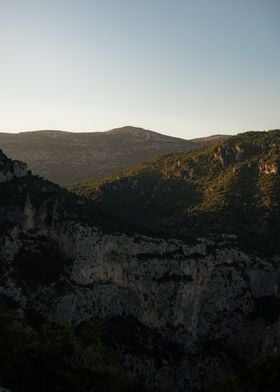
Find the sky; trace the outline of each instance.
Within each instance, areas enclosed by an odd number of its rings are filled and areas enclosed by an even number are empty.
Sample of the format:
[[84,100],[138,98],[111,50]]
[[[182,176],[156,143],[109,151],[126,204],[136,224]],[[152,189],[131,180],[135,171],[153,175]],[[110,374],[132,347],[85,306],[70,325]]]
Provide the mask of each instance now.
[[264,130],[280,128],[280,0],[9,0],[0,0],[0,131],[13,132],[41,129],[58,129],[72,131],[101,131],[128,125],[137,126],[184,138],[191,138],[220,133],[231,134],[248,130]]

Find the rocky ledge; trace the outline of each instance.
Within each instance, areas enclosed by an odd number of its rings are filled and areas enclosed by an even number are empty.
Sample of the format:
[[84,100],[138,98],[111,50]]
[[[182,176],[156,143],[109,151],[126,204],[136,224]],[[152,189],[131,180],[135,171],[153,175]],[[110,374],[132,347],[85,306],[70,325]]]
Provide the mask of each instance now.
[[4,153],[0,149],[0,183],[2,183],[10,180],[16,177],[21,177],[26,176],[28,171],[27,166],[26,164],[20,161],[8,159]]

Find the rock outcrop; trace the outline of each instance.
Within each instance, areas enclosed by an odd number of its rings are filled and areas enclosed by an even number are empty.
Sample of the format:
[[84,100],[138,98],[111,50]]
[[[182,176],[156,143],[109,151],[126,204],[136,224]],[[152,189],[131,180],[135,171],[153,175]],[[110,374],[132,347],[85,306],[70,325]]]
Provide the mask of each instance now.
[[26,176],[28,171],[27,169],[27,165],[24,163],[20,161],[14,161],[7,158],[5,154],[4,155],[1,149],[0,152],[0,183],[2,183],[10,180],[16,177],[22,177]]
[[260,173],[268,174],[272,174],[277,175],[279,174],[280,163],[278,162],[273,162],[271,163],[264,163],[260,164],[259,169]]
[[252,149],[252,146],[249,146],[245,144],[241,144],[235,143],[237,144],[229,145],[231,146],[222,145],[216,148],[214,152],[214,159],[220,162],[220,163],[223,168],[226,167],[231,164],[245,160],[247,158],[254,153],[258,151],[257,147]]

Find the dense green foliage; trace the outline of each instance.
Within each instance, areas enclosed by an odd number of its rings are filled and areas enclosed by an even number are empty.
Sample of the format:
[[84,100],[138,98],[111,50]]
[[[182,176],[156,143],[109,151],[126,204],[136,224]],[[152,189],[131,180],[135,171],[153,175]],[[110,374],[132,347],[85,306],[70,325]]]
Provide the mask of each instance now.
[[132,224],[153,230],[161,234],[185,237],[207,235],[221,233],[233,233],[238,235],[242,243],[254,247],[257,243],[262,251],[278,246],[277,238],[280,227],[280,174],[280,130],[265,132],[250,132],[238,135],[218,144],[187,152],[164,156],[142,165],[132,168],[112,177],[78,184],[72,188],[74,192],[91,200],[101,209]]
[[74,334],[73,328],[66,325],[59,324],[44,326],[40,332],[30,329],[21,321],[14,318],[9,314],[2,314],[0,322],[0,365],[0,378],[2,384],[10,387],[14,391],[76,391],[107,390],[107,388],[117,391],[121,383],[115,361],[110,355],[104,352],[102,347],[95,341],[85,347],[83,343],[83,337],[77,338]]
[[0,311],[0,385],[10,388],[14,392],[64,392],[89,392],[110,391],[114,392],[127,391],[149,391],[144,385],[137,385],[125,380],[119,362],[117,351],[113,351],[104,344],[102,339],[103,321],[90,321],[77,327],[61,323],[43,324],[36,328],[32,328],[21,318],[14,313]]

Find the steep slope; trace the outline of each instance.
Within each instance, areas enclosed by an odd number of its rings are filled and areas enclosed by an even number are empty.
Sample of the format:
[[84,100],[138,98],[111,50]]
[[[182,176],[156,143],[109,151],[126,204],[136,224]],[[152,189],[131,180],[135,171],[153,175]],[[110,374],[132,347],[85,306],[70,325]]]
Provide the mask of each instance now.
[[[185,140],[133,127],[125,127],[106,132],[75,133],[58,131],[46,131],[24,132],[17,134],[0,133],[0,147],[9,157],[25,161],[33,172],[47,179],[59,184],[68,184],[109,175],[133,165],[150,159],[158,155],[187,150],[204,144],[213,143],[212,137],[195,140]],[[226,136],[214,136],[214,140],[218,138],[226,138]]]
[[280,196],[280,130],[266,132],[250,132],[238,135],[223,142],[196,150],[161,157],[123,172],[115,176],[76,185],[72,188],[75,192],[92,200],[101,208],[133,224],[151,229],[163,234],[183,237],[224,233],[236,234],[248,245],[266,248],[278,246],[277,236],[279,232]]
[[[254,358],[268,355],[280,349],[279,333],[280,299],[280,252],[257,254],[239,245],[237,236],[221,233],[211,238],[195,238],[191,241],[150,237],[132,231],[118,232],[120,227],[114,226],[109,219],[100,215],[94,203],[79,198],[51,183],[25,172],[16,173],[15,168],[19,164],[9,160],[1,153],[3,173],[11,172],[0,185],[0,221],[1,225],[0,248],[0,298],[20,308],[20,312],[36,320],[73,322],[77,325],[92,319],[102,319],[109,323],[104,333],[109,348],[115,348],[120,356],[120,363],[128,377],[146,384],[161,386],[177,391],[200,391],[227,374],[234,374]],[[222,150],[220,146],[212,151],[218,151],[217,162],[231,155],[232,149]],[[275,170],[274,154],[272,160],[263,162],[261,169],[268,173]],[[202,164],[205,149],[198,153]]]

